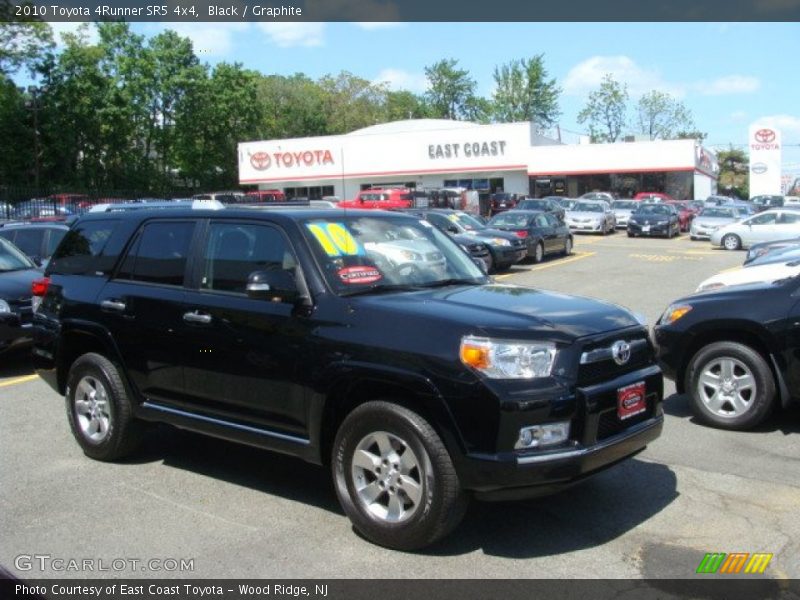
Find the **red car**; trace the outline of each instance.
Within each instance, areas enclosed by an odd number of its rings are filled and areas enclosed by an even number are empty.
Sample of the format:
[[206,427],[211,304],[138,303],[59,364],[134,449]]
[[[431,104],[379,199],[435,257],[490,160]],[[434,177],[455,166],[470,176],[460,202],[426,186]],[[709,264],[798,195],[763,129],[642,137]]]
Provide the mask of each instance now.
[[683,233],[689,231],[692,220],[697,215],[697,210],[688,203],[688,201],[668,200],[663,202],[663,203],[675,206],[678,213],[680,229]]
[[635,195],[633,199],[636,201],[657,202],[666,202],[672,201],[676,200],[669,195],[665,193],[661,192],[640,192]]
[[286,197],[283,191],[276,189],[268,189],[264,190],[257,190],[245,192],[248,199],[257,202],[276,202],[285,201]]
[[374,188],[360,191],[354,200],[350,200],[339,202],[338,208],[347,208],[380,209],[388,210],[414,207],[414,196],[411,190],[404,188],[390,189]]

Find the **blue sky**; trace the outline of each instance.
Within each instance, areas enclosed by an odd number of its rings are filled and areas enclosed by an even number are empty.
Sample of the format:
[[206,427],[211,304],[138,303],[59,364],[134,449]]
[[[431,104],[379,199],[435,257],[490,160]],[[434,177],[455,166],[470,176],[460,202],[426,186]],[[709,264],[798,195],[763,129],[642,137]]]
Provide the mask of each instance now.
[[[629,87],[631,109],[640,95],[655,88],[680,98],[691,111],[700,130],[708,132],[707,146],[746,145],[748,124],[755,121],[780,128],[783,133],[785,170],[800,174],[800,82],[795,61],[800,57],[800,23],[787,23],[289,23],[134,23],[133,30],[149,35],[170,27],[193,40],[196,52],[206,62],[235,61],[266,74],[303,72],[313,77],[345,70],[370,80],[387,81],[395,87],[420,92],[425,88],[424,67],[442,58],[456,58],[478,83],[478,93],[490,96],[493,84],[492,73],[495,65],[544,52],[546,67],[561,87],[562,128],[573,131],[585,130],[575,120],[589,93],[608,71]],[[52,24],[60,30],[76,27],[72,24]]]

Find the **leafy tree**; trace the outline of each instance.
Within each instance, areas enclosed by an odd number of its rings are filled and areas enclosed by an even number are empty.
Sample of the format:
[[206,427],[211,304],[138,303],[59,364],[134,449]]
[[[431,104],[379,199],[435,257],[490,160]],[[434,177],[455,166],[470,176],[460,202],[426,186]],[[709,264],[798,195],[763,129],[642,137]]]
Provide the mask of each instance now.
[[533,121],[539,131],[544,131],[556,124],[560,115],[558,100],[560,92],[554,78],[548,80],[548,74],[543,62],[543,53],[528,59],[515,60],[495,68],[493,75],[496,87],[493,96],[492,112],[496,121],[504,122]]
[[386,93],[385,108],[385,120],[388,122],[400,120],[425,118],[430,115],[430,110],[425,101],[425,98],[417,95],[409,91],[402,90],[400,91],[389,91]]
[[383,109],[387,92],[386,87],[382,84],[376,85],[365,79],[356,76],[348,72],[344,71],[335,76],[328,75],[320,79],[319,84],[323,91],[327,117],[327,128],[329,134],[341,134],[379,123],[383,121]]
[[720,169],[719,173],[718,186],[720,193],[732,193],[741,198],[749,198],[749,158],[745,151],[731,147],[727,150],[722,150],[717,152],[718,163]]
[[620,136],[625,125],[626,104],[628,99],[627,86],[616,81],[611,74],[606,74],[599,88],[589,95],[586,106],[579,113],[577,119],[580,124],[588,122],[591,137],[594,142],[615,142]]
[[0,74],[0,138],[3,142],[0,146],[0,184],[21,185],[28,184],[32,179],[35,158],[33,154],[34,150],[34,132],[32,124],[32,111],[35,107],[27,105],[28,99],[23,92],[9,79]]
[[8,75],[17,71],[22,68],[28,68],[31,72],[36,69],[44,58],[54,47],[51,27],[45,23],[37,21],[14,21],[12,16],[7,14],[11,9],[12,3],[2,3],[0,7],[0,75]]
[[673,139],[677,137],[678,132],[689,132],[696,129],[690,110],[685,107],[683,103],[675,99],[668,93],[653,90],[641,97],[637,105],[637,115],[639,130],[644,133],[648,134],[651,140],[660,139]]
[[475,114],[478,104],[475,100],[476,83],[469,75],[468,71],[457,68],[458,61],[454,59],[444,59],[424,69],[428,82],[428,88],[425,95],[433,117],[460,120],[468,119]]
[[691,129],[687,130],[681,130],[676,133],[675,136],[676,139],[693,139],[701,142],[705,140],[707,136],[707,132],[702,132],[697,129]]
[[303,74],[299,73],[288,77],[273,75],[259,78],[257,98],[262,116],[262,121],[258,128],[250,134],[250,139],[278,139],[319,135],[328,133],[328,121],[326,113],[325,90],[317,83]]

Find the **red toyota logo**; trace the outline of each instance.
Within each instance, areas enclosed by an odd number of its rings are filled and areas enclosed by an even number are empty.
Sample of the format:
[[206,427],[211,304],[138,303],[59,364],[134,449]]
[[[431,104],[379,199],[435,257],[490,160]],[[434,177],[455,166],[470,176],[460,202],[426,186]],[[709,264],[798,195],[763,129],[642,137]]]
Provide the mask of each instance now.
[[271,158],[267,152],[255,152],[250,157],[250,162],[253,168],[257,170],[264,170],[268,169],[271,165]]
[[756,131],[754,135],[755,140],[760,143],[770,143],[774,141],[776,137],[776,134],[773,130],[764,128]]

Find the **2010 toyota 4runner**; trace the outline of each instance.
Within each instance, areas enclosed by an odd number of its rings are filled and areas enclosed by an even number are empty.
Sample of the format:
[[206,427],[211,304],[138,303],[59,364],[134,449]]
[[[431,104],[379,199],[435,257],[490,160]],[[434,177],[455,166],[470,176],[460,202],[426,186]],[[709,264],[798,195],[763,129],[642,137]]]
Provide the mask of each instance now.
[[662,377],[645,327],[626,309],[599,301],[492,282],[462,249],[426,221],[408,216],[372,211],[173,208],[100,213],[83,216],[66,235],[37,287],[42,300],[35,314],[35,359],[39,374],[65,398],[70,427],[86,455],[97,460],[116,460],[134,450],[145,423],[155,421],[285,453],[331,467],[336,491],[345,511],[361,534],[380,545],[407,550],[426,546],[452,530],[463,516],[467,498],[512,499],[554,491],[641,451],[662,429]]

